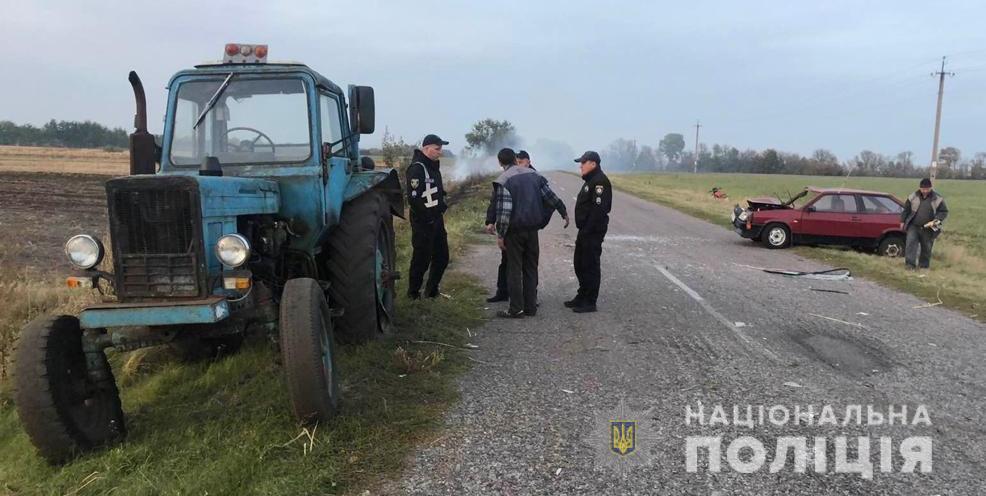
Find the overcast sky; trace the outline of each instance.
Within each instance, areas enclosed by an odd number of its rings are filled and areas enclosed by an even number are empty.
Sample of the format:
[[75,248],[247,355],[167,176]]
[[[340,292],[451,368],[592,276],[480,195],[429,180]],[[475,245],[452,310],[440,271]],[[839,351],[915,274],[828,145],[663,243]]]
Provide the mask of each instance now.
[[271,59],[301,60],[340,85],[369,84],[376,88],[378,133],[364,138],[364,146],[378,145],[384,126],[412,141],[431,131],[442,135],[458,150],[471,123],[485,117],[511,120],[527,143],[546,138],[567,142],[576,150],[601,149],[620,136],[654,146],[666,132],[681,132],[692,147],[696,118],[703,124],[701,141],[806,153],[826,147],[846,160],[864,148],[890,154],[910,149],[921,164],[930,156],[937,82],[931,75],[945,54],[957,76],[946,80],[941,146],[958,146],[966,157],[986,149],[986,3],[933,1],[840,2],[686,1],[664,5],[653,2],[483,2],[189,1],[155,2],[0,0],[0,42],[5,66],[0,73],[0,120],[41,124],[49,119],[90,120],[130,129],[133,111],[127,71],[137,69],[147,87],[152,130],[160,133],[167,78],[177,70],[220,57],[225,42],[268,43]]

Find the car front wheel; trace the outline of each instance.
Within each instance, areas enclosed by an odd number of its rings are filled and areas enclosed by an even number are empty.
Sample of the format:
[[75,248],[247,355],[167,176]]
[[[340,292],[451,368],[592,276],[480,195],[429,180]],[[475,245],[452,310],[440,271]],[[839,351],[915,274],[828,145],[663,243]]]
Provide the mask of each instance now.
[[790,230],[782,224],[771,224],[765,227],[761,237],[765,246],[771,249],[777,249],[784,248],[790,245],[791,239]]

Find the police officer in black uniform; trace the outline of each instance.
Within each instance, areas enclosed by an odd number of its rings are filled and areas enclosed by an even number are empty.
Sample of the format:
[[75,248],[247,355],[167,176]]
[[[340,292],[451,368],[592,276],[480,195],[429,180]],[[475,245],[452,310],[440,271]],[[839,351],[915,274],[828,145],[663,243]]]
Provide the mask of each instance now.
[[609,216],[612,203],[612,188],[609,180],[601,168],[601,160],[599,154],[593,151],[588,151],[574,161],[580,164],[580,170],[584,184],[578,195],[575,208],[575,220],[578,230],[574,258],[574,267],[579,283],[578,295],[573,299],[565,302],[565,306],[571,308],[577,313],[595,312],[601,278],[600,259],[603,241],[608,228]]
[[439,294],[439,285],[449,261],[449,249],[443,215],[447,208],[439,161],[442,151],[442,146],[449,144],[436,135],[430,134],[423,139],[421,147],[415,150],[411,163],[406,171],[406,194],[410,209],[410,223],[412,231],[412,246],[413,250],[409,271],[408,298],[419,299],[425,272],[430,272],[425,290],[425,297],[434,298]]

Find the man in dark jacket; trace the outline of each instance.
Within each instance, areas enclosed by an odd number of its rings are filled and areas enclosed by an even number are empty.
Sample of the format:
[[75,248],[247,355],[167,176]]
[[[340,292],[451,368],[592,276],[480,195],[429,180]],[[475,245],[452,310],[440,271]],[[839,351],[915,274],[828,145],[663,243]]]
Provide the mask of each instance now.
[[574,299],[564,302],[565,306],[571,308],[577,313],[595,312],[601,279],[600,259],[603,241],[608,228],[609,214],[612,203],[612,188],[608,179],[601,169],[601,160],[599,154],[593,151],[588,151],[574,161],[580,164],[580,170],[584,184],[577,197],[575,211],[575,220],[578,233],[575,246],[574,267],[579,283],[578,293]]
[[409,271],[408,296],[413,299],[419,298],[425,272],[430,271],[425,293],[425,297],[434,298],[439,294],[439,285],[449,261],[449,251],[446,231],[443,216],[447,208],[439,161],[442,151],[442,146],[449,144],[434,134],[429,134],[423,139],[421,147],[415,150],[411,163],[406,171],[406,194],[410,209],[409,217],[412,233],[412,246],[413,250]]
[[509,310],[498,312],[498,316],[512,318],[535,315],[537,311],[538,260],[539,256],[538,231],[547,225],[553,211],[557,210],[568,226],[568,218],[565,205],[550,188],[546,179],[530,169],[516,166],[516,156],[513,150],[504,147],[498,154],[498,161],[505,170],[494,182],[495,193],[494,197],[495,225],[499,248],[507,254],[507,278],[510,303]]
[[919,185],[919,189],[908,197],[901,215],[901,229],[906,231],[905,254],[905,263],[907,268],[929,268],[934,241],[940,232],[943,221],[947,218],[948,210],[943,197],[932,189],[932,181],[928,178],[923,178]]
[[[501,259],[497,273],[496,290],[493,296],[486,299],[487,302],[492,303],[505,301],[509,301],[509,290],[507,280],[507,269],[508,263],[506,251],[501,251]],[[487,233],[491,234],[495,234],[495,199],[496,191],[494,185],[493,196],[490,202],[487,210],[485,223]],[[531,163],[530,155],[524,149],[516,153],[517,167],[526,167],[536,171]]]

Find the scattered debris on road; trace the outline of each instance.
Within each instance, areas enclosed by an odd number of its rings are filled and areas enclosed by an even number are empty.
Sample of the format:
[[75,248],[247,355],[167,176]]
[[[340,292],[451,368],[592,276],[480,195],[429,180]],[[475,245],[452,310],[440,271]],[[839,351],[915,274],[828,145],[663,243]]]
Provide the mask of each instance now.
[[860,323],[855,323],[842,320],[830,317],[812,313],[809,313],[808,315],[840,323],[847,325],[864,329],[869,331],[868,327]]
[[939,287],[936,296],[937,302],[924,304],[915,306],[912,308],[917,309],[928,308],[938,306],[944,304],[940,297],[941,287]]
[[799,384],[800,383],[793,382],[784,382],[783,385],[786,386],[796,388],[802,388],[805,387]]
[[808,289],[811,291],[842,294],[849,295],[850,293],[846,291],[840,290],[829,289],[819,288],[815,288],[809,287]]

